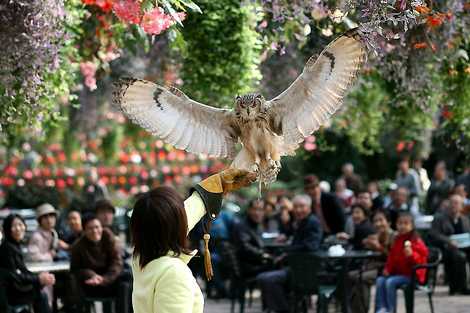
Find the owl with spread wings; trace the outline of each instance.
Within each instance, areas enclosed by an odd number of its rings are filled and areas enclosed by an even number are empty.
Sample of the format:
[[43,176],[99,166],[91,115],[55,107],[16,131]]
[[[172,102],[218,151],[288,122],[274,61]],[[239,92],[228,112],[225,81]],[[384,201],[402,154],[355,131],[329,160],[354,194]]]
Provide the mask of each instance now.
[[[329,120],[332,115],[341,107],[345,95],[353,83],[366,59],[367,53],[366,45],[357,29],[353,29],[331,42],[316,59],[313,55],[306,64],[302,72],[292,84],[278,96],[268,101],[260,94],[256,93],[236,96],[234,109],[222,109],[209,106],[193,100],[174,87],[166,88],[145,80],[129,78],[122,79],[117,83],[113,96],[113,101],[129,119],[169,144],[192,153],[209,155],[233,160],[231,166],[237,168],[257,172],[259,181],[269,183],[274,182],[281,167],[280,160],[282,156],[293,155],[301,142]],[[241,149],[237,152],[237,143],[241,143]]]

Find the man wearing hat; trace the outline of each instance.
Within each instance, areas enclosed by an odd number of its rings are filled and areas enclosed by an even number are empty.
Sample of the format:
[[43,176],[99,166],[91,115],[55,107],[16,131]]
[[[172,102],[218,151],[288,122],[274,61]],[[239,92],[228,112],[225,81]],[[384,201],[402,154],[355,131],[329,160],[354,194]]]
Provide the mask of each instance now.
[[28,245],[29,259],[32,261],[52,261],[56,255],[59,244],[58,235],[55,229],[57,213],[54,207],[48,203],[44,203],[37,208],[37,220],[39,225],[37,230],[32,235]]

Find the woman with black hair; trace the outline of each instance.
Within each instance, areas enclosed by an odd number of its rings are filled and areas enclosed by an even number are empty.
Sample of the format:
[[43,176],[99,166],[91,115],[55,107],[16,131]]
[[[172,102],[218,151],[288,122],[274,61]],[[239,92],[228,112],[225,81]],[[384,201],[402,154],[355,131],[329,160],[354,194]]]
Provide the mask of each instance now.
[[47,272],[43,272],[36,274],[29,271],[26,267],[20,245],[24,239],[26,229],[26,225],[22,217],[16,214],[11,214],[4,220],[3,225],[4,239],[0,247],[0,269],[2,272],[2,287],[6,287],[6,297],[9,305],[29,304],[33,304],[35,313],[47,313],[51,312],[47,296],[41,289],[45,286],[51,286],[55,284],[55,279],[54,275]]
[[187,234],[201,218],[207,215],[204,230],[205,251],[204,260],[207,278],[212,279],[212,271],[208,247],[210,222],[216,218],[221,206],[223,195],[253,182],[256,177],[255,174],[233,169],[229,169],[209,177],[196,185],[190,197],[184,201],[172,187],[159,187],[141,195],[135,203],[130,223],[132,244],[134,248],[132,266],[134,281],[132,302],[135,313],[203,313],[203,295],[187,264],[197,251],[190,251],[187,245]]

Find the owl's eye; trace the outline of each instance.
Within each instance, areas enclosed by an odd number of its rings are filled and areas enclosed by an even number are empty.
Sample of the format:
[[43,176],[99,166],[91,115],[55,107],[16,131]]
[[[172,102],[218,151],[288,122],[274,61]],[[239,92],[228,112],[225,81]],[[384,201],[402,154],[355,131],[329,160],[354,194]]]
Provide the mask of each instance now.
[[253,107],[253,108],[260,104],[258,100],[255,101],[251,103],[251,107]]

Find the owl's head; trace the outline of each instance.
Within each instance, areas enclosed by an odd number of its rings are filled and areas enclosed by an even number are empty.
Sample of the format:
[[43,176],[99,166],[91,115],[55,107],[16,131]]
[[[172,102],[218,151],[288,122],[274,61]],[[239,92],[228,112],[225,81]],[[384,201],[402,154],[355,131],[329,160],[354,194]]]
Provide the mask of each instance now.
[[240,118],[247,119],[255,119],[263,110],[265,99],[261,94],[253,93],[255,94],[248,94],[235,97],[235,111]]

